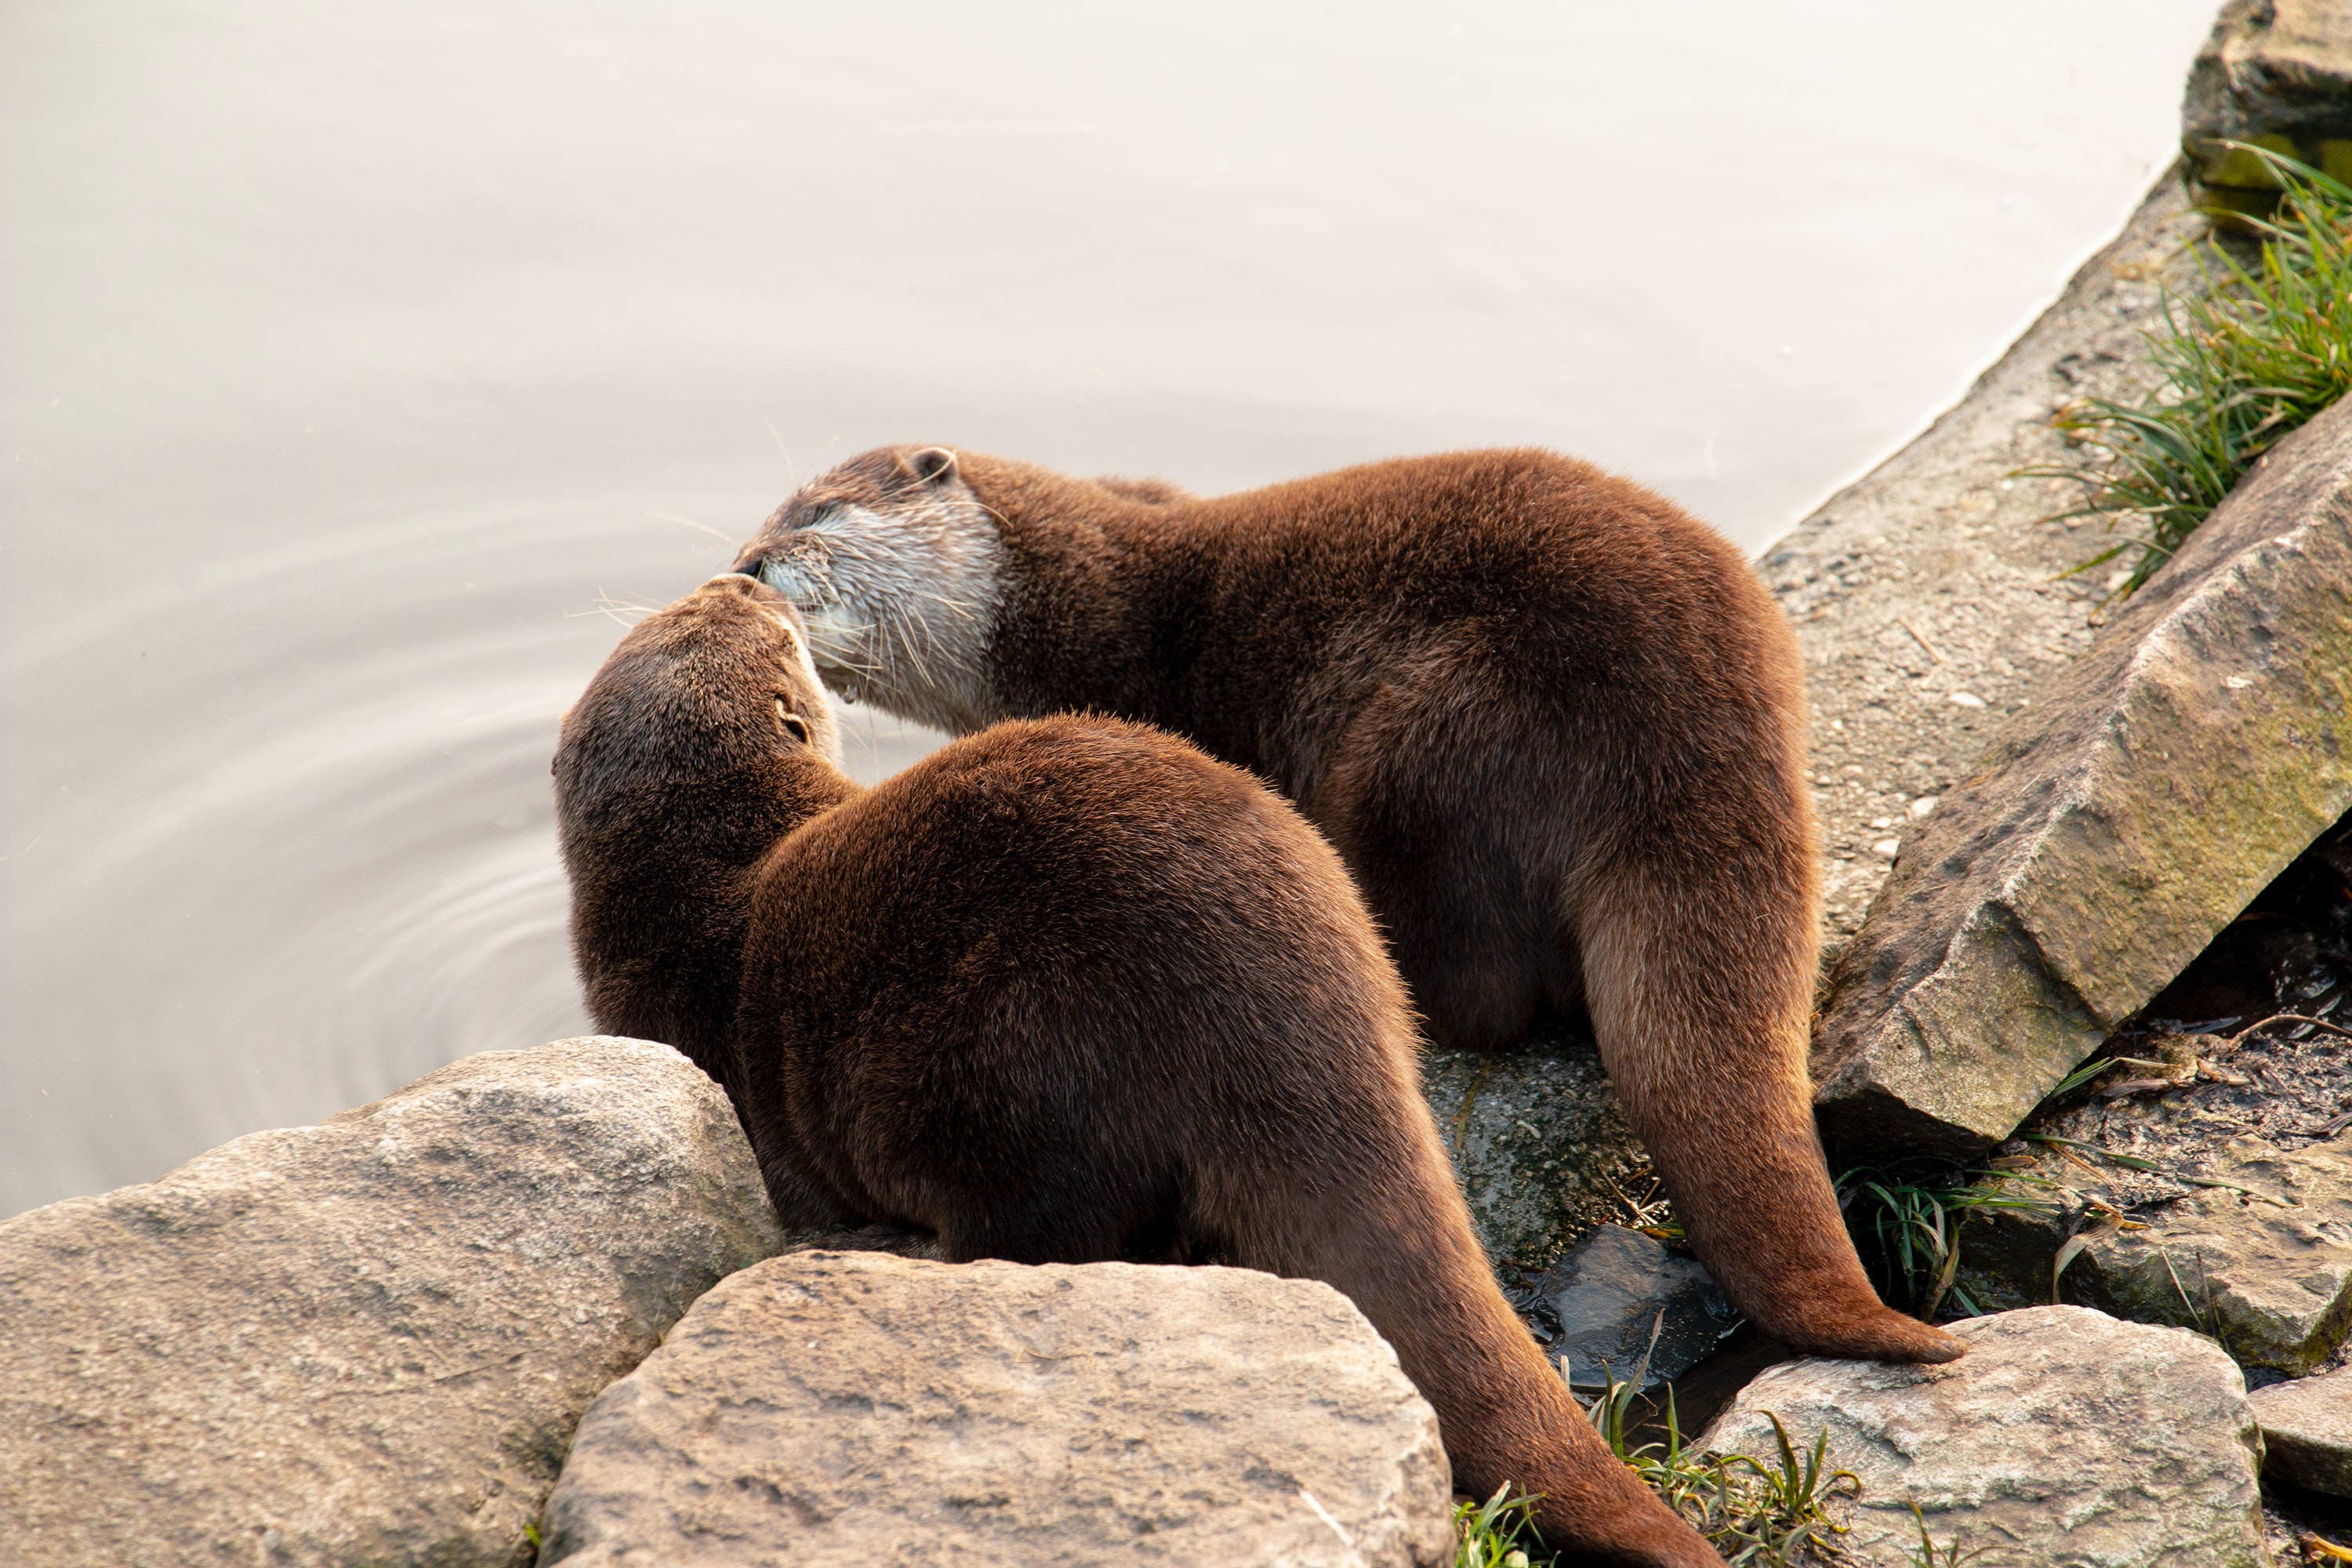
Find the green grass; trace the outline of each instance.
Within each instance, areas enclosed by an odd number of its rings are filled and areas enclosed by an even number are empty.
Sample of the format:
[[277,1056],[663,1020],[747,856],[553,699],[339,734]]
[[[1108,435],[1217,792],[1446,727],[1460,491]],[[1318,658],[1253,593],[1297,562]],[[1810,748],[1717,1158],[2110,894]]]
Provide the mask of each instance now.
[[2250,268],[2215,244],[2199,252],[2207,289],[2200,298],[2167,298],[2164,327],[2144,336],[2158,384],[2136,403],[2089,397],[2069,406],[2053,421],[2079,448],[2075,462],[2021,468],[2025,476],[2072,479],[2083,486],[2083,502],[2048,521],[2095,516],[2121,539],[2073,570],[2083,573],[2123,556],[2129,570],[2116,596],[2132,594],[2173,554],[2263,453],[2352,388],[2352,188],[2275,152],[2249,148],[2273,169],[2284,194],[2270,219],[2234,218],[2259,233],[2261,252]]
[[1883,1299],[1931,1321],[1947,1306],[1959,1316],[1980,1316],[1982,1309],[1955,1282],[1961,1252],[1960,1221],[1970,1213],[2016,1212],[2040,1214],[2054,1213],[2054,1205],[2013,1191],[2016,1184],[2036,1184],[2038,1179],[2011,1172],[1979,1171],[1941,1163],[1895,1167],[1858,1167],[1836,1177],[1834,1184],[1848,1227]]
[[[1456,1504],[1454,1518],[1457,1539],[1456,1568],[1528,1568],[1530,1550],[1536,1539],[1530,1514],[1538,1499],[1528,1494],[1513,1494],[1507,1483],[1483,1504],[1466,1501]],[[1539,1560],[1549,1563],[1549,1554],[1542,1553]]]
[[1912,1568],[1960,1568],[1988,1549],[1980,1546],[1963,1553],[1956,1541],[1939,1547],[1930,1534],[1923,1513],[1915,1500],[1910,1505],[1919,1530],[1920,1544],[1909,1552]]
[[[1667,1398],[1665,1442],[1631,1445],[1627,1428],[1636,1385],[1612,1378],[1607,1392],[1586,1407],[1588,1417],[1614,1454],[1737,1568],[1780,1568],[1834,1558],[1839,1530],[1825,1510],[1832,1499],[1858,1497],[1861,1484],[1851,1472],[1827,1468],[1825,1430],[1801,1454],[1776,1415],[1771,1417],[1779,1451],[1775,1463],[1697,1450],[1684,1443],[1670,1386]],[[1457,1568],[1523,1568],[1552,1562],[1538,1542],[1530,1517],[1537,1500],[1505,1487],[1483,1504],[1465,1501],[1456,1506]]]

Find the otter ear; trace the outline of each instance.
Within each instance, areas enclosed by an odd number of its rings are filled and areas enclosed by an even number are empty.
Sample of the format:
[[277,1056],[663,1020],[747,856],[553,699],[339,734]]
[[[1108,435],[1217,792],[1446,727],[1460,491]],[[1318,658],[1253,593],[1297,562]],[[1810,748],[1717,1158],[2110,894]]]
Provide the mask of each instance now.
[[902,463],[917,480],[927,485],[944,484],[957,476],[958,461],[954,451],[942,447],[931,447],[918,449],[905,456]]

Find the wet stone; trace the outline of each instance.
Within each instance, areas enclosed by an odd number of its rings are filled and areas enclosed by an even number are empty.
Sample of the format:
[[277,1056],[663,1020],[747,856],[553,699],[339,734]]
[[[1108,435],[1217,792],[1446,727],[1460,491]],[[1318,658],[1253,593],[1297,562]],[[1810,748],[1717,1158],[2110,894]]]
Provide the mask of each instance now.
[[1627,1212],[1627,1194],[1639,1194],[1653,1184],[1647,1158],[1622,1113],[1592,1043],[1573,1035],[1549,1032],[1517,1053],[1428,1052],[1422,1058],[1423,1087],[1487,1255],[1496,1263],[1535,1271],[1549,1265],[1579,1235]]
[[1529,1294],[1536,1324],[1551,1331],[1546,1352],[1568,1363],[1571,1385],[1582,1391],[1604,1391],[1612,1376],[1645,1391],[1679,1377],[1713,1354],[1741,1320],[1698,1261],[1675,1254],[1652,1237],[1615,1225],[1603,1225],[1578,1243],[1534,1285]]

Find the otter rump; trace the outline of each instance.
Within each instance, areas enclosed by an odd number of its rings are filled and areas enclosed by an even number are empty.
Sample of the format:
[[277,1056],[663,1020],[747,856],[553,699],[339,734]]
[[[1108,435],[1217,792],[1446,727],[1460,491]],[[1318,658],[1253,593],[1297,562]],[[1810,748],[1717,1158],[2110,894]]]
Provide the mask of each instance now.
[[908,717],[965,732],[1007,718],[1091,710],[1161,726],[1270,781],[1331,839],[1383,929],[1413,1000],[1440,1044],[1497,1048],[1525,1039],[1540,1004],[1590,1017],[1608,1072],[1703,1261],[1741,1310],[1776,1338],[1818,1354],[1939,1362],[1961,1354],[1961,1342],[1878,1301],[1843,1227],[1811,1119],[1804,1051],[1819,939],[1819,870],[1806,778],[1803,694],[1794,637],[1738,552],[1663,499],[1570,458],[1526,449],[1383,462],[1234,495],[1200,499],[1150,481],[1078,479],[1015,461],[935,447],[880,448],[842,464],[793,494],[738,558],[802,607],[818,668],[839,689]]
[[1549,1542],[1609,1562],[1706,1568],[1717,1554],[1609,1453],[1494,1284],[1417,1084],[1415,1029],[1381,941],[1336,856],[1288,805],[1247,775],[1164,733],[1129,723],[1067,717],[1003,724],[951,745],[870,791],[848,782],[793,611],[780,594],[745,576],[725,576],[631,629],[565,720],[554,769],[578,961],[597,1026],[675,1044],[726,1085],[786,1224],[929,1230],[949,1261],[1223,1260],[1330,1283],[1354,1300],[1435,1408],[1457,1483],[1486,1496],[1507,1480],[1544,1496],[1537,1518]]

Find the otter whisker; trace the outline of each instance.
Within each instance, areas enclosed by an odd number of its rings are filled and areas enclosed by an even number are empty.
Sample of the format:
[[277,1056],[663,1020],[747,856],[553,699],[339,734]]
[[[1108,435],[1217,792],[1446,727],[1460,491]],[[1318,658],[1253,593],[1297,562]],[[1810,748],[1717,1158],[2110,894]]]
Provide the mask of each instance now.
[[788,481],[796,491],[800,487],[796,465],[788,446],[772,422],[763,416],[762,423],[776,443],[786,463]]
[[732,547],[735,542],[734,537],[716,528],[688,518],[665,512],[650,510],[643,514],[649,519],[689,527],[709,534]]

